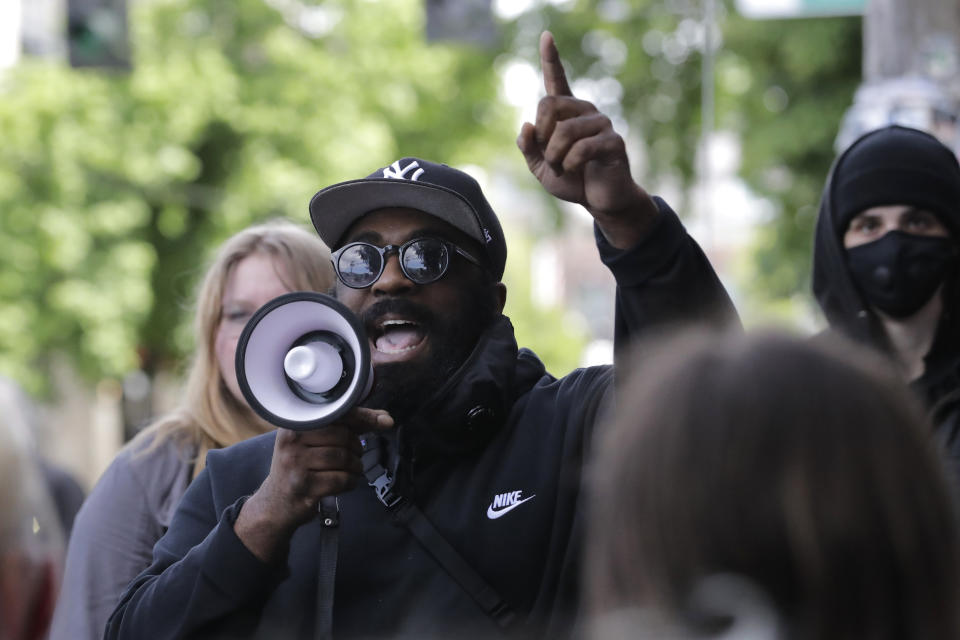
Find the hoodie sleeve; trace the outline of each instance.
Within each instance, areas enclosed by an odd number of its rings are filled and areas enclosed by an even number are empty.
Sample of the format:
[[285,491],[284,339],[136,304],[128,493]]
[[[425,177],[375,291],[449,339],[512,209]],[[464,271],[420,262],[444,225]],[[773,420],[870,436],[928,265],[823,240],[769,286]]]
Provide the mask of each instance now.
[[153,563],[130,584],[110,618],[104,636],[105,640],[135,639],[170,640],[204,636],[203,628],[228,616],[235,617],[240,610],[264,597],[269,590],[275,571],[257,559],[242,543],[232,528],[245,498],[240,498],[217,515],[209,473],[205,469],[192,484],[180,504],[168,531],[154,547]]
[[730,298],[700,247],[688,234],[677,216],[663,200],[656,196],[655,201],[660,213],[657,220],[642,239],[631,249],[619,250],[609,244],[595,224],[595,236],[602,261],[612,272],[617,282],[615,332],[615,340],[618,353],[629,342],[652,331],[673,325],[701,324],[717,328],[740,327],[740,321]]

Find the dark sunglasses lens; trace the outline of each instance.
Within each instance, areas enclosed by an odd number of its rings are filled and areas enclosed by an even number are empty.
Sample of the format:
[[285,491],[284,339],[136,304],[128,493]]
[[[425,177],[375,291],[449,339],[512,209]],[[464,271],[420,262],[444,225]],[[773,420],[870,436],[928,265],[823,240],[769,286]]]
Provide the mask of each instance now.
[[373,283],[380,271],[381,256],[374,246],[358,244],[350,247],[340,254],[337,264],[337,269],[340,277],[346,285],[360,288],[365,287]]
[[449,258],[446,246],[436,239],[426,238],[417,240],[408,245],[402,257],[404,270],[410,279],[419,284],[424,284],[435,281],[444,275],[448,266]]

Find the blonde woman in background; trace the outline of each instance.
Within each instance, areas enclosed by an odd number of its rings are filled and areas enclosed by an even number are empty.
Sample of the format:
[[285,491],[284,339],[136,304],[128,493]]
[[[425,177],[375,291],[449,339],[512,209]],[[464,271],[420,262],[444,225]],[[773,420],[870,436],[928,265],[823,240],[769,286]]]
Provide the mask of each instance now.
[[237,343],[246,322],[259,307],[279,295],[300,290],[327,292],[334,283],[329,251],[316,235],[290,223],[277,221],[245,229],[225,242],[205,276],[198,292],[195,321],[196,351],[179,408],[156,421],[125,446],[99,480],[78,514],[68,549],[63,586],[52,628],[51,640],[101,639],[107,620],[128,583],[150,564],[154,544],[164,533],[180,497],[204,465],[207,452],[263,433],[273,428],[248,408],[237,383],[234,360]]

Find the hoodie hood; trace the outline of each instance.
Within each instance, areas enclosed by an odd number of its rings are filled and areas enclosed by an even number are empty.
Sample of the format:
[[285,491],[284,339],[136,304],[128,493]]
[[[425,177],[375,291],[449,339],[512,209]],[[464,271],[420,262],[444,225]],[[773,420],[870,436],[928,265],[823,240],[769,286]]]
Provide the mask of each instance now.
[[[919,130],[893,125],[864,134],[838,156],[830,170],[822,196],[815,230],[813,262],[813,292],[830,326],[854,340],[887,350],[888,343],[880,321],[854,283],[847,263],[843,237],[851,219],[858,213],[873,206],[894,205],[912,205],[932,212],[948,227],[955,242],[960,236],[960,167],[954,154],[934,137]],[[948,277],[945,293],[945,315],[955,315],[957,279],[954,274]],[[959,331],[943,323],[931,353],[939,351],[941,338],[953,345],[959,344],[955,335]]]
[[413,417],[402,425],[404,445],[415,449],[417,458],[421,461],[440,455],[448,456],[478,449],[488,442],[503,426],[515,401],[547,374],[544,364],[528,349],[518,349],[512,324],[506,316],[501,315],[481,336],[475,348],[465,362]]

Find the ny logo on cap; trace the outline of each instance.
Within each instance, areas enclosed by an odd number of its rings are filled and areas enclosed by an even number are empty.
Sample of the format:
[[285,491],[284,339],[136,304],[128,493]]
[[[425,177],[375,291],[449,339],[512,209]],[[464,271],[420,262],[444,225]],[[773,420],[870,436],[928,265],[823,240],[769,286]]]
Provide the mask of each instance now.
[[[400,168],[400,160],[393,162],[390,167],[383,169],[383,178],[408,179],[412,181],[416,181],[424,173],[424,169],[419,168],[419,163],[415,160],[411,161],[406,167]],[[409,177],[405,174],[416,168],[416,171]]]

